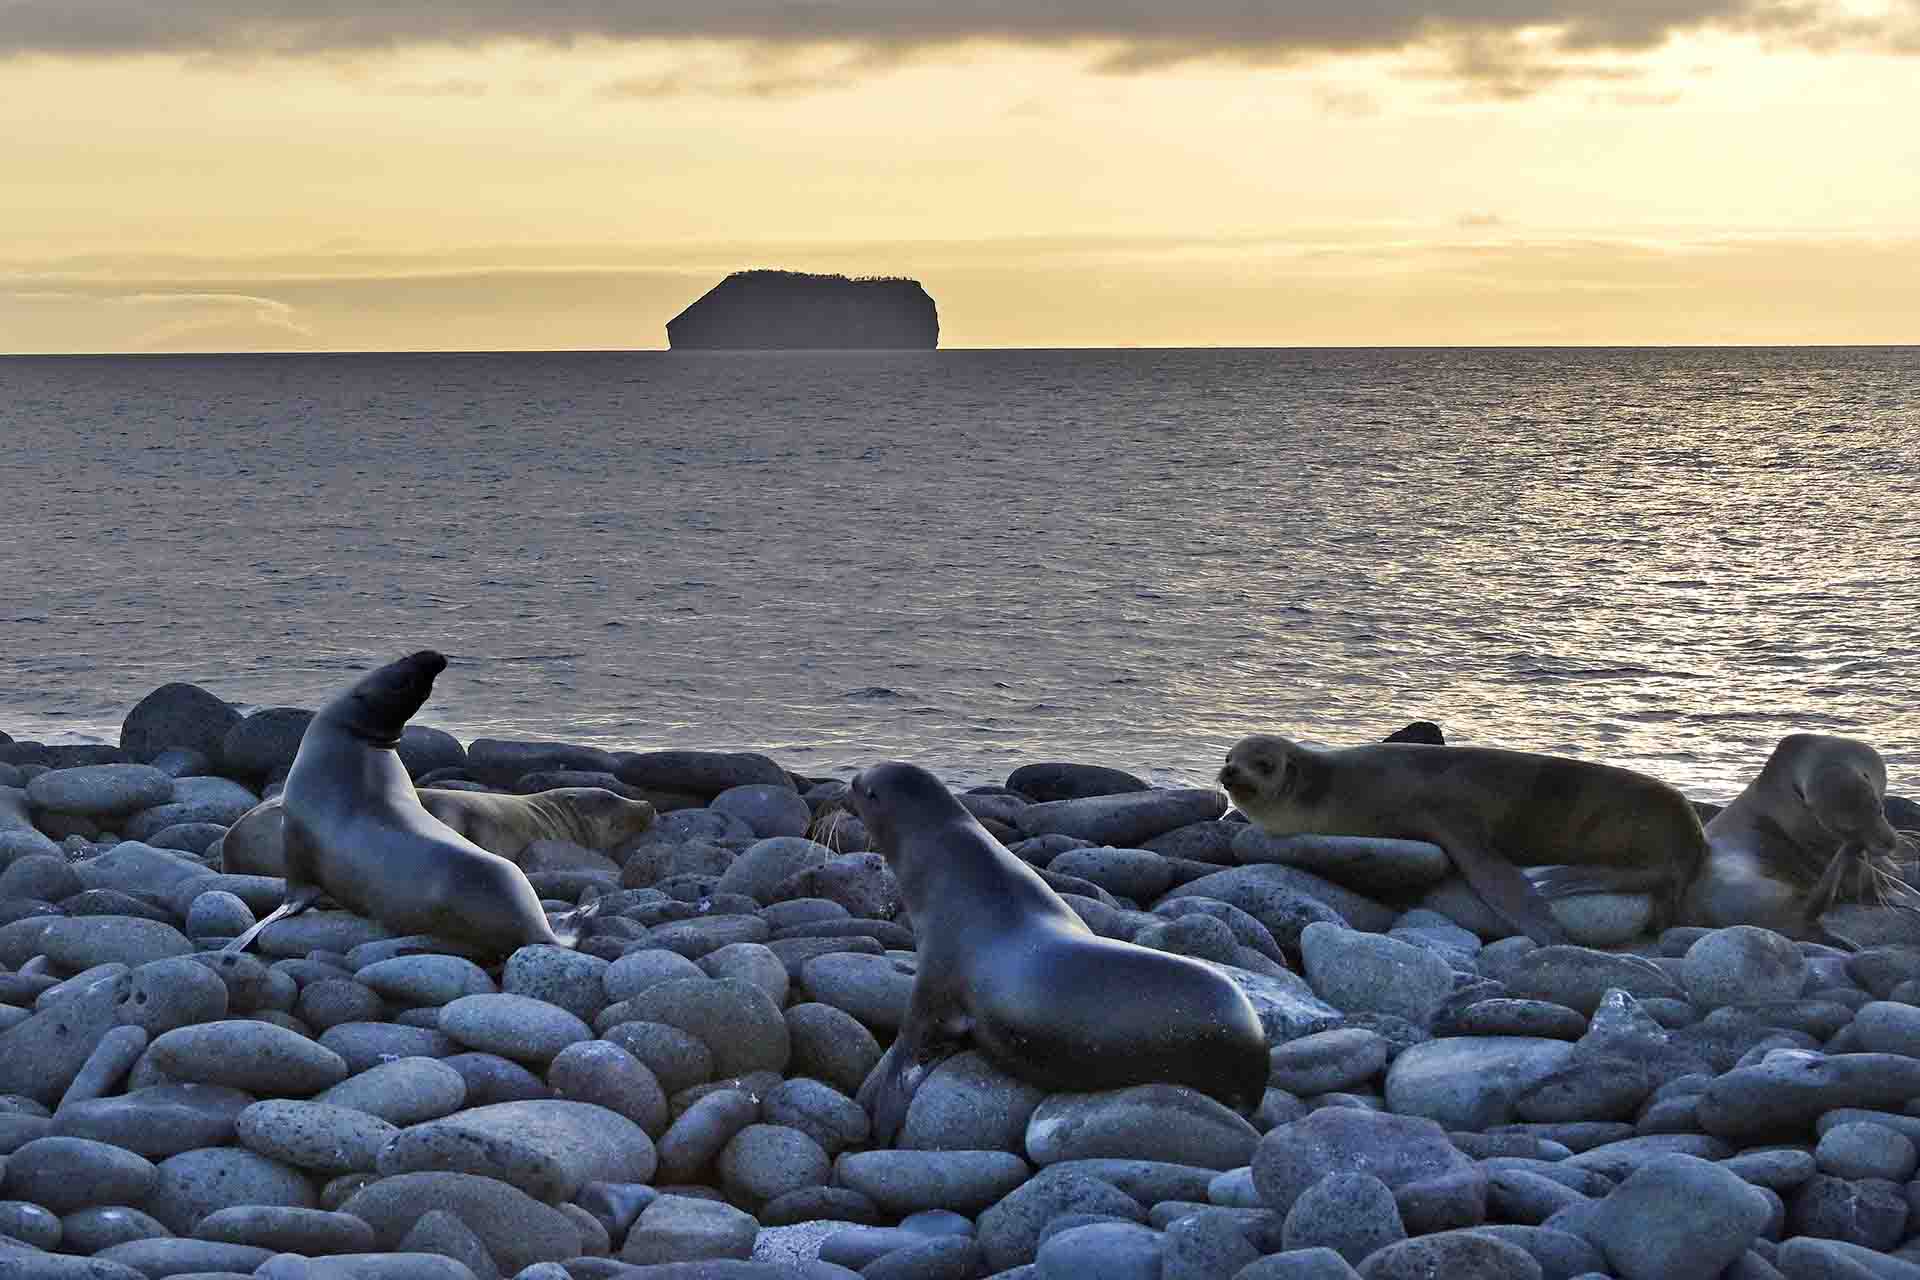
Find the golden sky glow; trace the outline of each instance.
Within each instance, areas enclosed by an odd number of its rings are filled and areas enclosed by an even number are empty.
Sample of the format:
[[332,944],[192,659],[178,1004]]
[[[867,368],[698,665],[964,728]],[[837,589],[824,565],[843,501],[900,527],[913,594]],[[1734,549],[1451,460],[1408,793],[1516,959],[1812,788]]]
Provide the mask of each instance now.
[[935,43],[748,44],[704,34],[536,41],[490,29],[426,43],[381,29],[270,54],[222,45],[146,52],[137,31],[99,50],[24,23],[42,0],[1,9],[0,216],[0,351],[661,347],[665,321],[729,270],[749,266],[914,274],[937,297],[946,346],[1769,342],[1920,342],[1920,50],[1911,3],[1852,7],[1813,35],[1709,24],[1543,46],[1529,28],[1486,41],[1313,32],[1321,47],[1236,48],[1229,39],[1186,59],[1093,37],[939,33]]

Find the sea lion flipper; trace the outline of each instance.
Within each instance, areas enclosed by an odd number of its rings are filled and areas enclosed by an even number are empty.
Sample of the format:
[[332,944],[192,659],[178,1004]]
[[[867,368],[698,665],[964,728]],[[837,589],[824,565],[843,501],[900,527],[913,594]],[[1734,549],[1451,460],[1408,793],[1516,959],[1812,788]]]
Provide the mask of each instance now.
[[562,946],[574,949],[587,936],[589,923],[598,916],[601,901],[596,899],[551,919],[550,923],[556,937]]
[[907,1111],[915,1092],[937,1066],[969,1045],[972,1020],[956,1010],[954,1016],[942,1016],[917,988],[895,1040],[859,1090],[857,1102],[868,1111],[871,1121],[871,1139],[876,1147],[890,1146],[905,1122]]
[[1535,890],[1549,902],[1557,898],[1602,893],[1645,893],[1668,886],[1673,878],[1665,869],[1655,869],[1555,866],[1527,875]]
[[1548,910],[1546,902],[1529,879],[1512,863],[1473,841],[1446,840],[1441,842],[1448,855],[1477,894],[1510,925],[1542,945],[1564,944],[1570,940]]
[[271,924],[299,913],[313,905],[320,895],[317,887],[305,886],[289,891],[282,904],[222,948],[222,953],[243,951]]

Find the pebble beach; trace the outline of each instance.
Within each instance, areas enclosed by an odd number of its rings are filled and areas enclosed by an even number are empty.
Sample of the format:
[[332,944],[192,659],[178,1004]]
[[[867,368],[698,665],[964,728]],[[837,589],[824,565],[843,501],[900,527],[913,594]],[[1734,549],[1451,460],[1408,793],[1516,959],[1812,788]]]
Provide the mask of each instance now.
[[[118,746],[0,741],[0,1278],[266,1280],[975,1280],[1338,1280],[1342,1278],[1920,1278],[1920,929],[1847,952],[1749,927],[1648,933],[1644,898],[1594,894],[1559,909],[1575,945],[1542,947],[1509,933],[1463,886],[1440,849],[1416,842],[1268,836],[1230,814],[1219,791],[1161,786],[1100,765],[1030,761],[960,800],[1102,935],[1207,961],[1247,993],[1270,1042],[1268,1090],[1251,1118],[1173,1084],[1049,1095],[969,1051],[946,1061],[919,1087],[896,1145],[876,1150],[856,1093],[899,1027],[913,982],[915,936],[890,871],[840,801],[846,783],[792,772],[773,754],[474,739],[415,724],[398,748],[417,785],[520,793],[598,785],[655,805],[647,831],[610,850],[536,841],[520,863],[552,914],[595,904],[582,944],[483,955],[330,909],[276,921],[245,954],[221,948],[281,902],[283,881],[225,869],[225,832],[284,779],[311,712],[284,706],[242,712],[194,684],[162,685],[126,713]],[[1920,808],[1893,799],[1895,826],[1913,827]]]

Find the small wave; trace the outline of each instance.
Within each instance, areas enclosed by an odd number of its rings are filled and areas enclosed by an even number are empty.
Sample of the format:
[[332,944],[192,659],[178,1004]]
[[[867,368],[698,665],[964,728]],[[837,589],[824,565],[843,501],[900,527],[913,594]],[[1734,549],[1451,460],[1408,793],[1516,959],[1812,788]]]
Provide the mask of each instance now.
[[884,686],[870,686],[854,690],[842,695],[844,699],[854,701],[884,701],[907,700],[908,695]]
[[509,664],[560,661],[575,661],[585,657],[585,653],[566,653],[511,655],[469,655],[448,653],[444,655],[452,662],[492,663]]

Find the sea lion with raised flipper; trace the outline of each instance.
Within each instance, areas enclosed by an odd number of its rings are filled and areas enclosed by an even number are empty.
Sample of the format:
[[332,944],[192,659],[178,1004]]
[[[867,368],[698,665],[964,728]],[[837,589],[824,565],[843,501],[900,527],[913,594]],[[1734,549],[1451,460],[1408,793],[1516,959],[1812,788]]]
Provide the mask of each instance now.
[[[483,849],[519,865],[528,846],[538,839],[562,840],[602,853],[644,832],[656,816],[652,805],[601,788],[581,787],[560,788],[524,795],[431,788],[416,791],[421,805],[437,820]],[[285,875],[283,796],[275,796],[254,807],[233,824],[222,839],[222,869],[229,873],[275,876]]]
[[[1368,836],[1429,841],[1442,847],[1476,893],[1504,920],[1542,945],[1566,940],[1543,896],[1590,892],[1648,892],[1654,894],[1658,914],[1669,922],[1677,916],[1682,895],[1706,858],[1706,840],[1698,816],[1680,792],[1644,774],[1592,762],[1504,749],[1389,743],[1321,750],[1272,735],[1253,735],[1234,745],[1218,777],[1238,808],[1268,833]],[[1519,867],[1559,863],[1579,870],[1547,874],[1536,888]]]
[[436,651],[422,650],[375,670],[323,706],[307,727],[282,793],[287,891],[282,905],[226,947],[243,950],[266,925],[311,906],[322,894],[403,934],[430,934],[464,942],[486,953],[504,953],[532,943],[569,945],[578,938],[555,933],[525,875],[511,862],[479,847],[432,816],[422,805],[395,748],[408,719],[424,704],[447,660]]
[[1686,897],[1686,922],[1716,928],[1740,924],[1760,925],[1794,938],[1833,941],[1818,918],[1838,902],[1857,900],[1873,905],[1920,907],[1920,896],[1895,875],[1895,858],[1910,848],[1885,815],[1886,768],[1878,752],[1866,742],[1838,736],[1798,733],[1782,737],[1756,778],[1705,826],[1710,853],[1705,867]]
[[1164,1081],[1194,1087],[1229,1105],[1250,1112],[1262,1099],[1269,1066],[1266,1038],[1254,1009],[1233,981],[1199,961],[1096,936],[1033,869],[1006,850],[932,774],[913,765],[891,762],[864,769],[851,781],[847,801],[874,838],[900,885],[917,936],[917,974],[899,1035],[859,1092],[879,1145],[895,1139],[915,1091],[939,1062],[969,1046],[977,1048],[999,1068],[1045,1089],[1085,1091]]

